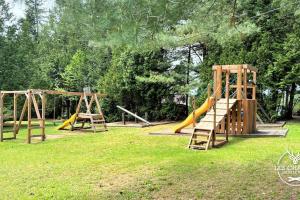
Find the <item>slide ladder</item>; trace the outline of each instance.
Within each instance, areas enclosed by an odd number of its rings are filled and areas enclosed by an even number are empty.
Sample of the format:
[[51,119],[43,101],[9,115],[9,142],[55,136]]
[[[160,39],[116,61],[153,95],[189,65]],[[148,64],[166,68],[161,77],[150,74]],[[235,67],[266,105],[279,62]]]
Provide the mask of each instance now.
[[[223,99],[218,100],[216,104],[216,123],[214,127],[214,109],[212,108],[206,113],[205,117],[201,119],[194,129],[194,131],[190,139],[190,141],[188,147],[192,149],[207,150],[210,146],[214,146],[221,145],[227,142],[226,139],[220,140],[214,140],[216,139],[215,128],[219,127],[222,121],[225,120],[227,113],[227,102],[225,98],[221,98]],[[229,112],[236,103],[238,101],[235,99],[229,99]],[[217,144],[214,143],[216,142]]]

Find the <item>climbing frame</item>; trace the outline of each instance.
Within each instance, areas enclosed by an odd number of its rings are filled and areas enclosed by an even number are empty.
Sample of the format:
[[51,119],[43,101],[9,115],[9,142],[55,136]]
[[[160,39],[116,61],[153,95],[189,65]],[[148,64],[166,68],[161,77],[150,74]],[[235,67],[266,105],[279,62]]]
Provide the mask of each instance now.
[[[206,150],[210,147],[220,146],[228,142],[228,135],[235,135],[250,134],[256,131],[256,115],[257,111],[256,104],[256,78],[257,70],[256,68],[246,64],[239,65],[213,65],[214,88],[213,96],[210,96],[210,91],[208,91],[208,98],[213,98],[213,103],[210,109],[206,114],[206,115],[196,126],[190,140],[188,147],[195,149],[202,149]],[[225,81],[222,80],[225,73]],[[235,84],[230,84],[235,81]],[[223,97],[223,91],[225,92]]]
[[[16,139],[25,117],[27,117],[27,143],[31,143],[31,139],[34,137],[39,137],[43,141],[46,139],[45,126],[46,117],[45,119],[46,109],[46,95],[59,95],[80,96],[80,102],[75,112],[79,113],[81,103],[83,98],[92,97],[92,102],[90,102],[88,106],[90,109],[94,100],[98,109],[98,116],[102,117],[101,119],[104,124],[106,130],[106,126],[104,118],[99,102],[98,97],[102,97],[106,96],[105,94],[95,93],[72,92],[60,91],[48,90],[31,89],[23,91],[0,91],[0,141],[2,142],[5,140]],[[13,96],[13,130],[4,130],[4,101],[6,96]],[[24,96],[25,98],[21,113],[18,116],[18,110],[17,106],[18,104],[18,100],[20,96]],[[38,120],[38,125],[32,124],[32,112],[33,110]],[[40,134],[33,134],[33,129],[40,129]],[[12,137],[5,137],[5,133],[12,133]],[[95,119],[93,122],[97,122]]]

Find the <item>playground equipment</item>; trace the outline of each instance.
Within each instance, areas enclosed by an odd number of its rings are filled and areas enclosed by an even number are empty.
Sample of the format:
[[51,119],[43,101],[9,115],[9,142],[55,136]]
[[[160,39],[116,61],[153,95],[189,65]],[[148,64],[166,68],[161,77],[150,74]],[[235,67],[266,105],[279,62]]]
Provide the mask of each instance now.
[[[117,109],[118,108],[124,112],[125,112],[134,117],[134,118],[139,120],[145,123],[149,126],[151,125],[151,123],[145,119],[141,117],[136,114],[133,113],[126,109],[122,107],[117,105]],[[122,118],[123,124],[125,124],[125,117],[123,113]]]
[[176,133],[180,133],[181,130],[186,127],[193,123],[195,123],[195,119],[198,118],[208,110],[211,106],[213,102],[213,98],[207,98],[205,102],[197,109],[193,112],[182,122],[176,126],[174,127],[173,131]]
[[[94,123],[101,122],[101,123],[106,131],[106,126],[104,116],[101,109],[98,97],[103,97],[107,95],[97,93],[75,92],[58,91],[48,90],[30,89],[25,91],[0,91],[0,141],[2,142],[5,140],[16,139],[18,133],[21,126],[27,110],[27,143],[31,143],[31,139],[34,137],[40,137],[43,142],[46,138],[45,130],[45,126],[46,100],[46,95],[59,95],[80,96],[79,102],[76,109],[76,120],[74,121],[70,120],[64,123],[65,125],[69,124],[73,129],[76,121],[82,121],[83,123],[90,119],[92,129],[96,130]],[[3,128],[4,124],[4,100],[6,95],[13,95],[13,130],[5,130],[5,132]],[[19,96],[25,96],[25,100],[20,116],[18,117],[17,101]],[[34,126],[32,123],[32,104],[36,114],[39,124]],[[83,99],[84,98],[87,109],[87,113],[79,113]],[[98,112],[97,114],[92,114],[91,110],[93,102],[96,102],[96,105]],[[33,129],[41,129],[41,134],[37,135],[33,135],[32,132]],[[4,133],[7,133],[12,132],[14,136],[10,137],[4,137]],[[90,101],[88,101],[88,97],[91,97]],[[40,102],[41,106],[39,106],[39,99],[41,103]],[[41,98],[36,98],[36,96]]]
[[[61,130],[70,127],[70,130],[77,130],[88,129],[84,127],[85,123],[89,123],[91,125],[87,128],[92,128],[94,132],[99,131],[105,131],[108,129],[107,128],[103,113],[96,93],[89,93],[91,95],[85,95],[87,94],[85,91],[81,96],[78,103],[75,114],[74,114],[60,126],[59,125],[58,130]],[[81,103],[82,105],[83,100],[84,100],[86,111],[85,113],[80,113]],[[96,113],[92,113],[91,109],[94,102],[96,103],[97,111]],[[103,126],[103,129],[96,129],[100,126],[97,125]],[[81,123],[81,126],[75,126],[79,123]],[[90,100],[89,101],[88,96],[91,96]]]
[[[194,149],[207,150],[211,147],[218,147],[228,142],[228,135],[241,135],[250,134],[256,131],[256,115],[257,111],[256,100],[256,78],[257,70],[256,68],[246,64],[240,65],[213,65],[214,82],[213,95],[210,97],[210,91],[208,91],[208,98],[204,104],[200,107],[202,112],[198,112],[195,116],[195,119],[206,110],[208,110],[206,114],[195,127],[189,142],[188,147]],[[175,127],[175,131],[177,131],[181,128],[189,124],[194,120],[189,116],[184,122],[177,127]],[[223,83],[223,74],[225,74],[225,96],[222,95]],[[231,85],[231,78],[237,82],[233,85]],[[209,99],[212,99],[212,104],[208,103]],[[235,75],[235,78],[230,76]],[[253,79],[250,82],[249,79]],[[230,94],[232,88],[232,94]]]

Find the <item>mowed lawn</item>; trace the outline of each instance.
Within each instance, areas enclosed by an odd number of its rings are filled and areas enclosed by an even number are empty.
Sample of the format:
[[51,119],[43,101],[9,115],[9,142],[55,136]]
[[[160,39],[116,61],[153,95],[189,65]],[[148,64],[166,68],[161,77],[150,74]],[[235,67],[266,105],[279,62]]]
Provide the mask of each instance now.
[[47,128],[47,134],[62,134],[67,136],[60,138],[50,138],[46,141],[29,145],[25,143],[25,137],[26,129],[22,129],[16,141],[6,141],[0,144],[0,199],[116,199],[300,199],[300,187],[290,187],[281,182],[275,170],[275,165],[279,158],[288,148],[296,152],[300,151],[300,122],[292,121],[285,126],[289,128],[288,136],[284,138],[230,138],[230,143],[218,149],[210,150],[206,152],[186,149],[189,137],[183,136],[152,136],[147,134],[151,130],[164,129],[171,125],[165,125],[142,129],[136,128],[109,128],[108,132],[95,134],[91,133],[73,133],[65,131],[58,131],[50,123]]

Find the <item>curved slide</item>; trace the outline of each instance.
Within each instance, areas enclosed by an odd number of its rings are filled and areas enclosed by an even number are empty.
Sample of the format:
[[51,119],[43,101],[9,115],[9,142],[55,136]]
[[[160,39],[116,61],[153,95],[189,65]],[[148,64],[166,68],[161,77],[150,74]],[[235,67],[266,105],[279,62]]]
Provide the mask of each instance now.
[[65,128],[69,126],[70,126],[70,124],[74,123],[75,119],[76,121],[77,115],[76,113],[72,115],[68,120],[64,121],[62,125],[61,125],[56,129],[60,130]]
[[[204,113],[211,107],[212,103],[213,97],[211,97],[207,99],[206,100],[199,108],[195,110],[195,117],[196,119]],[[180,133],[181,129],[182,129],[187,126],[193,123],[193,113],[191,113],[184,121],[174,127],[173,131],[176,133]]]

